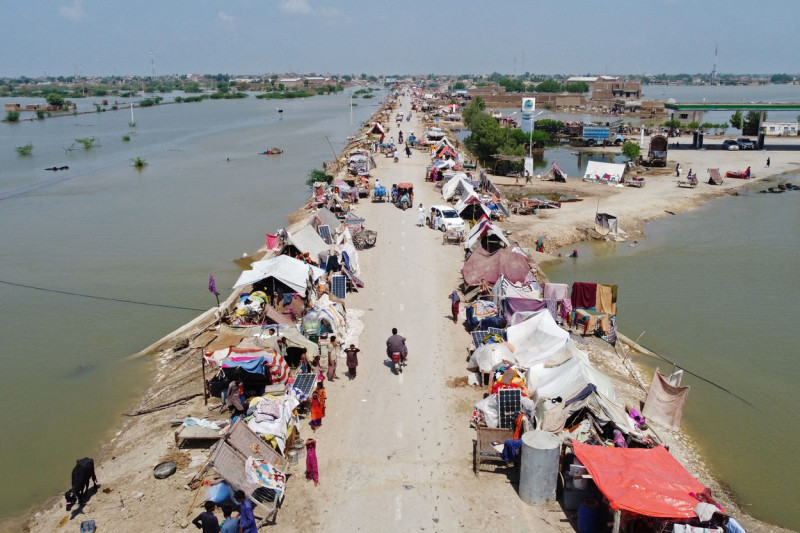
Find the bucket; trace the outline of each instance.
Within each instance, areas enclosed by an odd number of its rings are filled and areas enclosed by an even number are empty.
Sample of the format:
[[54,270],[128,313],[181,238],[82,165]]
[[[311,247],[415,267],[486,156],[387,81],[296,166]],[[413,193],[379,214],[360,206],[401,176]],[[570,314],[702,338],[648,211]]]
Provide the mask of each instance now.
[[298,463],[298,452],[293,449],[288,451],[287,456],[288,460],[291,465],[297,465]]
[[593,533],[597,530],[597,526],[599,510],[599,505],[597,500],[593,498],[584,498],[582,501],[578,511],[578,520],[577,529],[578,533]]

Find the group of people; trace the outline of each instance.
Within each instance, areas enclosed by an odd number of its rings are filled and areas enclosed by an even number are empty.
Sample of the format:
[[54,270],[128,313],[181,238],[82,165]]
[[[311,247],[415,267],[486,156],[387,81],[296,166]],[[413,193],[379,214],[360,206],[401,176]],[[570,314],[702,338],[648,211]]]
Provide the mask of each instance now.
[[241,490],[236,490],[233,497],[238,507],[238,516],[233,516],[234,506],[230,503],[225,503],[220,506],[223,516],[221,525],[214,511],[218,505],[212,501],[206,501],[204,505],[205,511],[199,514],[192,522],[197,529],[201,529],[203,533],[257,533],[258,529],[253,510],[253,504],[245,497],[245,493]]

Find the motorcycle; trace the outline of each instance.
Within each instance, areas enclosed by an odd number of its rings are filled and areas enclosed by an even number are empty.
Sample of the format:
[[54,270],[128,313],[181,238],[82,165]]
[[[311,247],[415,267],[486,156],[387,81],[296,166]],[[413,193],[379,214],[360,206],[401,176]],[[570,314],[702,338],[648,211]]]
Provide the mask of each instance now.
[[392,352],[391,357],[393,364],[393,370],[395,374],[403,373],[403,367],[405,364],[405,359],[401,352]]

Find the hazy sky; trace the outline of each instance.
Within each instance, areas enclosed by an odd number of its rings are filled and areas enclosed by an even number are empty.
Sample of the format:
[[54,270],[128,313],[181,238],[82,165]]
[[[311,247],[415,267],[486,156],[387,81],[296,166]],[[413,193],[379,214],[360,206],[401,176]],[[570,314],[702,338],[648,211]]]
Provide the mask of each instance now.
[[519,73],[525,72],[583,74],[711,72],[716,42],[719,46],[718,73],[800,73],[800,0],[401,0],[397,1],[313,0],[25,0],[3,0],[0,5],[4,23],[0,38],[0,76],[150,74],[152,49],[156,74],[301,72],[332,73]]

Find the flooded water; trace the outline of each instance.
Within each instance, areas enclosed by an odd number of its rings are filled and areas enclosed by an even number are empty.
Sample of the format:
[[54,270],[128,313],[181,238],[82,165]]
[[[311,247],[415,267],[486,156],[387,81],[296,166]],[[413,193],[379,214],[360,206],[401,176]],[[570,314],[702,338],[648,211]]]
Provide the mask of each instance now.
[[[729,484],[746,510],[759,518],[800,531],[800,507],[796,504],[800,488],[800,418],[798,414],[800,369],[796,361],[795,302],[800,296],[796,265],[800,262],[800,191],[776,195],[755,193],[716,200],[697,211],[652,222],[646,227],[646,239],[632,248],[629,243],[579,244],[579,258],[547,269],[550,279],[560,282],[587,281],[619,284],[620,297],[618,323],[620,331],[680,366],[732,392],[726,392],[694,376],[686,375],[683,383],[692,386],[681,426],[698,442],[713,471]],[[639,357],[649,376],[656,366],[670,373],[672,364]]]
[[[345,94],[276,102],[284,111],[280,120],[275,101],[249,99],[165,105],[135,110],[136,128],[129,128],[130,111],[109,111],[0,126],[0,299],[1,362],[0,399],[7,413],[0,420],[0,458],[6,489],[0,501],[0,516],[11,516],[67,488],[74,459],[93,455],[126,408],[146,386],[151,366],[147,360],[121,361],[217,303],[206,287],[211,273],[224,297],[240,271],[230,260],[263,244],[265,233],[286,224],[285,216],[308,199],[307,172],[343,149],[345,138],[370,116],[383,95],[371,100],[354,99],[352,127],[349,93]],[[74,139],[96,137],[97,142],[90,150],[65,148],[79,146]],[[32,156],[20,157],[13,147],[33,143]],[[132,167],[132,159],[143,157],[149,165],[141,172]],[[284,148],[281,156],[257,155],[272,146]],[[5,99],[0,102],[35,103],[35,99]],[[90,101],[78,101],[79,109],[93,109]],[[53,172],[44,168],[69,166],[68,170]]]

